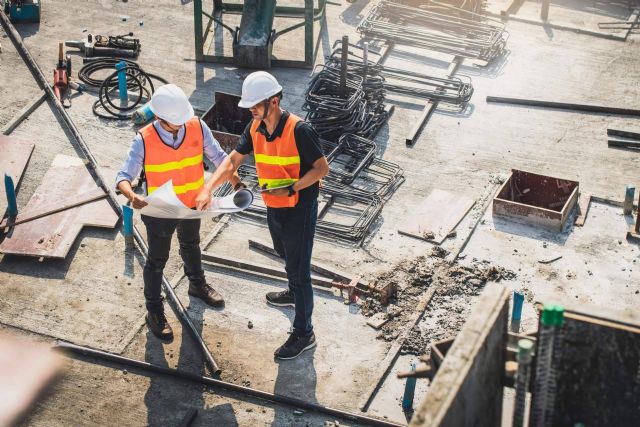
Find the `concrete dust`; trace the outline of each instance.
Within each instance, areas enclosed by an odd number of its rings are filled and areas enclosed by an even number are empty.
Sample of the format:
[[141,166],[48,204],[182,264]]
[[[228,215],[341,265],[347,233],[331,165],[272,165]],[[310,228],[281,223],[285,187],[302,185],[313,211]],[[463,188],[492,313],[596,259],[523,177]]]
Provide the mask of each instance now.
[[424,355],[430,342],[453,336],[461,329],[473,305],[473,301],[481,292],[487,282],[515,278],[515,273],[487,262],[475,260],[468,265],[461,265],[456,262],[451,264],[441,259],[446,255],[446,251],[436,245],[429,257],[422,256],[396,264],[392,269],[379,275],[375,281],[377,286],[392,284],[398,288],[397,296],[391,299],[389,305],[385,307],[374,298],[367,298],[362,301],[360,310],[363,315],[370,317],[378,313],[385,313],[389,321],[379,330],[377,338],[389,342],[395,340],[405,329],[415,315],[414,311],[422,295],[435,286],[435,291],[428,305],[423,318],[409,333],[401,348],[401,354]]

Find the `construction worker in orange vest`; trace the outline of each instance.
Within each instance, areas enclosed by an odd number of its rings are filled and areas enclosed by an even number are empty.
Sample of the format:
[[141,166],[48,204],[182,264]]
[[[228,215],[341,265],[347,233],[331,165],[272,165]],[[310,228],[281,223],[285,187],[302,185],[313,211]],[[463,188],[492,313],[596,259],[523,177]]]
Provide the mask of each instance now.
[[282,88],[272,75],[262,70],[249,75],[243,83],[241,100],[238,105],[242,108],[249,108],[253,118],[246,128],[236,148],[221,164],[205,185],[196,198],[197,209],[205,209],[210,202],[212,190],[232,177],[245,157],[253,151],[259,185],[266,190],[261,194],[267,209],[267,221],[275,249],[286,262],[285,267],[288,279],[288,289],[281,292],[271,292],[266,295],[267,303],[276,306],[295,306],[295,314],[292,332],[286,342],[274,352],[277,359],[292,359],[316,345],[311,319],[313,308],[313,296],[310,267],[318,207],[319,182],[329,171],[328,163],[320,148],[319,137],[311,125],[281,108]]
[[[147,206],[143,196],[135,193],[130,183],[143,169],[146,179],[146,193],[150,194],[171,179],[176,195],[187,207],[196,208],[196,197],[204,187],[204,168],[203,157],[205,156],[217,167],[228,157],[213,136],[208,126],[194,115],[193,109],[183,91],[175,85],[168,84],[159,88],[152,96],[150,107],[156,118],[154,122],[143,127],[135,137],[123,168],[117,175],[116,186],[129,200],[135,210]],[[201,263],[200,238],[200,219],[174,219],[158,218],[142,215],[141,219],[146,226],[149,251],[143,272],[145,298],[147,311],[146,321],[153,334],[162,339],[172,340],[173,332],[165,316],[161,290],[163,270],[168,259],[173,233],[177,230],[180,252],[184,265],[184,271],[189,280],[189,295],[199,298],[210,306],[219,307],[224,305],[224,298],[206,283]],[[235,173],[228,178],[237,190],[243,185]]]

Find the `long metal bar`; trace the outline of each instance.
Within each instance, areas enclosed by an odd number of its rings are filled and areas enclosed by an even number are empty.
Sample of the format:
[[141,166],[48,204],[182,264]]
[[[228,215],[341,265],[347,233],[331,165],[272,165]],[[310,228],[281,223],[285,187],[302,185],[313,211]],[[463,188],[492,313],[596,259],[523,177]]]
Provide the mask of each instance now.
[[81,199],[76,195],[62,200],[58,206],[54,208],[46,208],[24,214],[20,217],[16,218],[16,221],[11,223],[6,220],[0,222],[0,231],[8,226],[12,227],[38,219],[47,216],[57,213],[80,206],[108,197],[109,196],[100,189],[94,189],[94,190],[81,194]]
[[[122,209],[113,190],[105,181],[99,169],[98,163],[77,128],[53,91],[47,80],[13,26],[3,11],[0,11],[0,19],[4,28],[41,88],[46,91],[63,121],[76,140],[78,147],[87,161],[87,167],[94,177],[97,183],[108,195],[108,199],[114,210],[122,217]],[[219,375],[221,371],[204,341],[175,293],[168,279],[163,275],[162,282],[165,293],[168,297],[177,316],[189,330],[204,356],[207,365],[213,375]],[[134,238],[145,260],[148,256],[148,246],[134,224]]]
[[195,51],[196,61],[202,61],[204,57],[205,52],[203,50],[204,42],[203,38],[202,15],[202,0],[194,0],[194,35]]
[[640,110],[634,109],[614,107],[585,104],[579,104],[559,102],[539,100],[525,99],[507,97],[487,96],[486,100],[487,102],[511,104],[535,107],[539,107],[577,111],[625,116],[640,116]]
[[640,133],[614,129],[607,129],[607,135],[612,136],[619,136],[621,137],[640,140]]
[[[275,267],[243,260],[216,255],[203,251],[202,254],[202,258],[203,262],[221,266],[232,267],[247,272],[251,272],[275,277],[283,279],[287,279],[287,274],[283,267]],[[337,287],[341,284],[335,282],[330,279],[312,275],[311,280],[312,285],[318,286],[322,288],[329,289]]]
[[169,376],[187,381],[221,389],[260,399],[293,407],[337,417],[355,422],[373,426],[396,427],[402,425],[392,422],[378,419],[359,414],[332,408],[319,404],[279,394],[267,392],[234,384],[228,382],[175,369],[164,367],[114,354],[68,343],[59,343],[54,348],[58,350],[71,352],[73,354],[96,358],[105,361],[135,368],[140,370]]
[[640,141],[630,141],[614,139],[609,139],[608,142],[608,146],[610,147],[629,148],[640,149]]
[[[426,104],[420,117],[414,126],[409,136],[405,140],[406,146],[409,147],[413,146],[417,140],[422,130],[436,109],[439,103],[437,100],[432,100]],[[447,78],[450,79],[455,75],[460,65],[464,60],[464,57],[456,56],[449,65],[447,72]]]

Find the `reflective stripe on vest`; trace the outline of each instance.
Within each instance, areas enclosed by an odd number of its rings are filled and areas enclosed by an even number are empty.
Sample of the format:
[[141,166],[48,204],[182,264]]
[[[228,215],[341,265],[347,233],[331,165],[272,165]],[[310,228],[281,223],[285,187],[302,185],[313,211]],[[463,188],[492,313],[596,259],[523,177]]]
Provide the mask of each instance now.
[[[302,119],[290,113],[280,136],[269,142],[263,134],[257,131],[260,122],[254,120],[251,126],[250,131],[252,137],[256,170],[260,187],[273,188],[287,186],[297,182],[300,177],[300,158],[296,144],[294,131],[296,123]],[[267,193],[262,193],[262,197],[266,206],[274,208],[293,207],[298,203],[299,197],[298,192],[291,196],[274,196]]]
[[204,147],[203,134],[199,119],[195,117],[185,123],[185,132],[183,141],[179,147],[175,149],[163,142],[153,124],[149,124],[140,130],[144,145],[145,152],[144,157],[144,167],[147,184],[147,192],[150,194],[169,180],[173,181],[174,190],[179,199],[188,207],[195,208],[195,199],[204,184],[203,151]]

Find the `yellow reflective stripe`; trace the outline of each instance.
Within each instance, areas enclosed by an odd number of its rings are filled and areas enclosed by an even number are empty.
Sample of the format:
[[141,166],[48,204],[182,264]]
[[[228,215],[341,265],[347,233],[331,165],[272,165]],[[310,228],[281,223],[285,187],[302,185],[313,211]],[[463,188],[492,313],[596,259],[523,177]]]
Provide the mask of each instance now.
[[291,179],[293,178],[285,179],[264,179],[260,178],[258,179],[260,187],[262,187],[266,184],[268,189],[269,188],[273,188],[285,186],[290,185],[298,181],[298,179]]
[[300,157],[298,156],[285,157],[277,156],[271,156],[263,154],[254,154],[256,164],[257,163],[261,163],[273,165],[288,166],[286,165],[300,164]]
[[186,158],[179,161],[175,161],[159,164],[152,165],[146,163],[144,167],[146,172],[164,172],[181,169],[183,168],[200,164],[203,160],[203,154],[198,154],[198,155],[191,157]]
[[[202,178],[195,182],[188,183],[183,185],[173,186],[175,194],[183,194],[189,191],[200,189],[204,184],[204,176]],[[149,195],[159,187],[149,187],[147,190]]]

